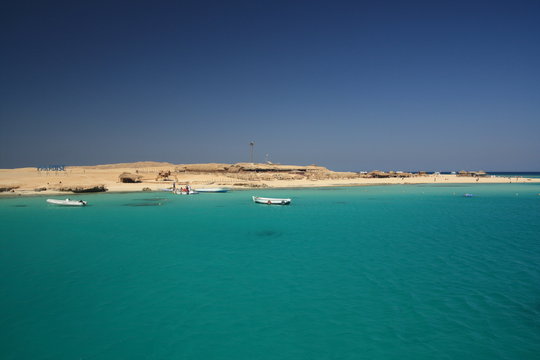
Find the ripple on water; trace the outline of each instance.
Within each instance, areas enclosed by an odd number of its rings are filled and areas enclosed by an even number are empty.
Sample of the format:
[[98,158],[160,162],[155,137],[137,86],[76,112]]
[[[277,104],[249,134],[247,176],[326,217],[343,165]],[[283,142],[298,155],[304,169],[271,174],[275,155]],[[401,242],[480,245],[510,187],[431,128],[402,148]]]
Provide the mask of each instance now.
[[346,190],[346,189],[338,187],[325,187],[323,188],[317,188],[317,191],[341,191]]
[[133,207],[147,207],[156,206],[160,206],[163,204],[159,202],[156,203],[138,203],[124,204],[124,206]]
[[[1,242],[4,252],[0,265],[7,287],[0,301],[2,322],[19,341],[4,342],[2,352],[13,358],[61,357],[68,349],[82,349],[82,357],[114,358],[118,351],[133,348],[135,358],[232,358],[257,352],[249,346],[255,340],[268,358],[356,358],[360,353],[373,360],[404,357],[413,359],[514,359],[537,358],[540,348],[540,299],[538,295],[538,232],[539,190],[534,189],[534,199],[513,196],[518,188],[495,198],[495,187],[479,186],[474,192],[484,196],[477,201],[458,198],[465,190],[374,187],[321,194],[313,189],[290,192],[308,204],[291,212],[272,211],[264,216],[254,215],[238,193],[226,202],[197,199],[197,207],[189,214],[194,226],[162,226],[174,215],[160,211],[179,206],[170,196],[166,201],[157,194],[99,195],[103,202],[82,217],[76,215],[53,216],[50,211],[74,213],[72,208],[50,207],[40,215],[35,205],[44,199],[1,199]],[[117,324],[133,325],[130,338],[99,335],[117,332]],[[143,338],[148,323],[159,330],[148,341]],[[82,332],[74,331],[72,319],[88,322]],[[65,340],[65,349],[46,348],[43,344],[58,344],[58,338]],[[142,208],[119,213],[117,208],[126,206]],[[62,230],[62,234],[41,231],[53,227]],[[95,219],[103,220],[105,224],[93,227]],[[166,206],[152,212],[147,206]],[[392,196],[405,189],[408,196]],[[84,232],[74,225],[84,225]],[[43,331],[50,324],[53,331]]]
[[462,188],[471,187],[471,184],[418,184],[420,185],[416,185],[416,187],[427,187],[431,188],[435,187],[440,188]]
[[278,237],[282,235],[283,233],[279,231],[273,230],[263,230],[255,232],[255,235],[259,237]]

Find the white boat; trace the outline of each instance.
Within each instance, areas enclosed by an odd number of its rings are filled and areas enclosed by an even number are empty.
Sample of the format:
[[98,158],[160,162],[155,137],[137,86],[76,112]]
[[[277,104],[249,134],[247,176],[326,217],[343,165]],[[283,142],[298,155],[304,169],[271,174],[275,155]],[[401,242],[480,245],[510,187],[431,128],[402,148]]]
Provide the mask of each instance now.
[[190,195],[197,194],[199,193],[195,190],[189,185],[178,187],[176,187],[176,183],[173,187],[173,193],[177,195]]
[[200,193],[222,193],[227,192],[230,190],[227,188],[221,188],[218,187],[214,188],[201,188],[193,189],[196,191]]
[[87,204],[87,202],[82,200],[72,200],[68,198],[64,200],[51,199],[47,199],[46,201],[51,204],[67,206],[86,206]]
[[177,189],[173,191],[174,194],[179,195],[189,195],[198,194],[198,192],[192,189],[187,190],[183,189]]
[[269,198],[252,196],[253,201],[256,203],[271,205],[288,205],[291,203],[291,199],[287,198]]

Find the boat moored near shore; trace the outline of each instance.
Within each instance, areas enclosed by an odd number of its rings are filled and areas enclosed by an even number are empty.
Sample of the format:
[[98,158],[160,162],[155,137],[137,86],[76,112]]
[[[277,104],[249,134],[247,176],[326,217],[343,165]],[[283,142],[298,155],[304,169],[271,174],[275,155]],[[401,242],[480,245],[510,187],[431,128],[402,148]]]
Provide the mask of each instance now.
[[198,192],[192,188],[191,187],[190,185],[183,186],[179,188],[176,187],[174,183],[173,188],[173,193],[177,195],[189,195],[198,194]]
[[88,202],[81,200],[72,200],[68,198],[67,198],[63,200],[51,199],[46,199],[47,203],[58,205],[67,206],[86,206]]
[[290,198],[269,198],[252,196],[253,201],[256,203],[271,205],[288,205],[292,202]]
[[202,193],[224,193],[229,191],[229,189],[228,188],[224,188],[217,187],[213,188],[201,188],[193,189],[197,192]]

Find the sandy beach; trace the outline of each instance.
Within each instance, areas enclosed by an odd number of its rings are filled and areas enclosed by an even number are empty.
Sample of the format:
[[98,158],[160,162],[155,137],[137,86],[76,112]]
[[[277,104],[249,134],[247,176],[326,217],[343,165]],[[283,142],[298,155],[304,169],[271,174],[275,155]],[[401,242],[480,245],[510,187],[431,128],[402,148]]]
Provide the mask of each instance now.
[[[105,190],[112,192],[155,191],[171,187],[174,181],[179,185],[188,184],[194,187],[227,187],[233,189],[267,188],[318,187],[343,186],[359,186],[393,184],[456,183],[521,183],[540,182],[540,179],[516,177],[484,176],[464,176],[444,174],[396,174],[380,173],[373,175],[350,172],[336,172],[315,165],[305,166],[242,163],[236,164],[175,164],[160,162],[139,162],[131,163],[90,166],[66,166],[64,171],[42,170],[35,168],[0,169],[0,196],[48,194],[54,195],[78,192],[95,192]],[[127,183],[120,180],[121,173],[137,182]]]

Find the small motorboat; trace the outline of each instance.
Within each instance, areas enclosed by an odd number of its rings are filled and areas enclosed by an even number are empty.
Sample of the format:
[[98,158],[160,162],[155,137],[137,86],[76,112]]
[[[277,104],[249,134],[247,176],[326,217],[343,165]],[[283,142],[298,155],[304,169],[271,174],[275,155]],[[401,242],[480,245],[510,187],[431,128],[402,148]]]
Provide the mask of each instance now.
[[198,192],[192,189],[188,189],[182,188],[184,189],[179,189],[173,190],[173,193],[177,195],[193,195],[198,194]]
[[222,188],[217,187],[213,188],[201,188],[193,189],[197,192],[202,193],[224,193],[229,191],[229,189],[227,188]]
[[291,199],[287,198],[269,198],[252,196],[253,201],[256,203],[271,205],[288,205],[291,203]]
[[49,199],[45,200],[47,201],[47,203],[58,205],[69,206],[86,206],[87,204],[87,202],[82,200],[72,200],[68,198],[64,199],[66,200]]
[[466,197],[472,197],[475,195],[468,193],[467,193],[462,196]]
[[199,193],[195,190],[189,185],[187,185],[179,187],[176,186],[176,183],[174,183],[172,192],[177,195],[190,195],[197,194]]

